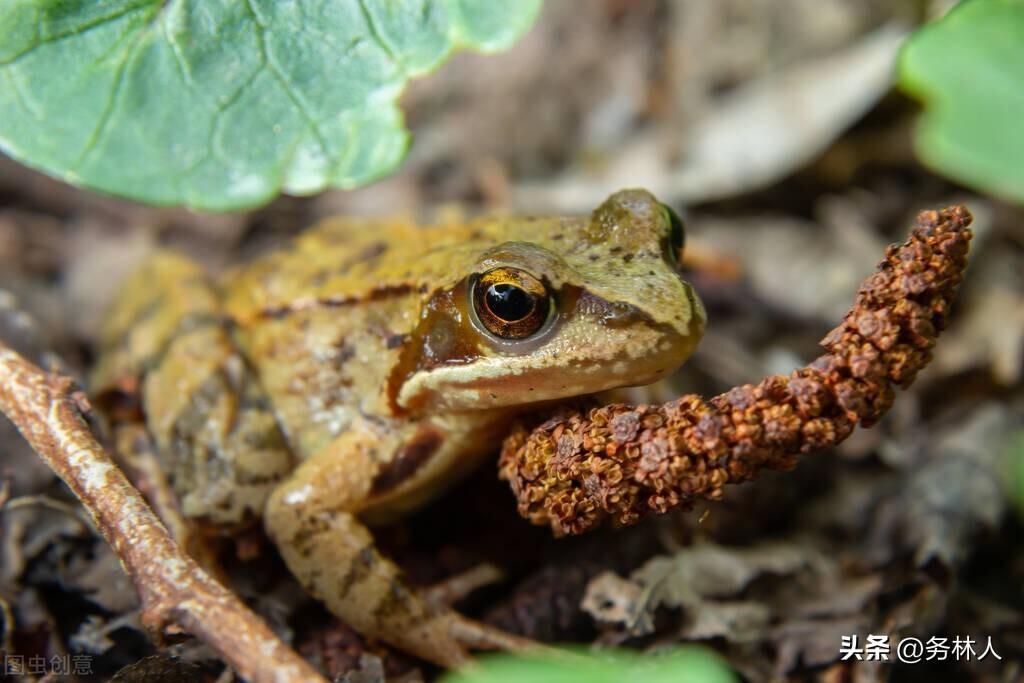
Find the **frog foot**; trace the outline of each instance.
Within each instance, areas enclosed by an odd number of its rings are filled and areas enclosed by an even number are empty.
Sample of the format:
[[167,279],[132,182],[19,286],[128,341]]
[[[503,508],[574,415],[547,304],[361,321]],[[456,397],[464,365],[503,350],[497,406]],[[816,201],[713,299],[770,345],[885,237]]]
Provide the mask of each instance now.
[[[354,513],[345,510],[338,489],[329,489],[324,499],[307,489],[310,474],[317,463],[308,462],[297,471],[296,478],[277,489],[269,502],[265,517],[266,528],[290,570],[308,592],[323,602],[332,613],[364,635],[376,638],[421,658],[447,668],[460,668],[470,663],[470,649],[522,650],[534,647],[532,642],[473,621],[445,606],[432,601],[406,583],[398,566],[378,552],[371,534]],[[326,464],[336,468],[338,462],[330,458]]]

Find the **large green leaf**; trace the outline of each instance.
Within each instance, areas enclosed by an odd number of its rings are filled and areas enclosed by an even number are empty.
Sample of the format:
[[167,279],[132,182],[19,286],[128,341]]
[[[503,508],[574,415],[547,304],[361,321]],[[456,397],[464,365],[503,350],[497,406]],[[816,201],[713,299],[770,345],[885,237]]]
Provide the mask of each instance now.
[[238,209],[265,202],[281,191],[308,195],[330,186],[350,188],[389,173],[403,157],[409,140],[396,99],[408,78],[435,68],[457,48],[496,50],[513,43],[532,23],[542,0],[0,0],[0,148],[18,160],[75,184],[144,201],[214,210]]
[[899,64],[900,86],[925,102],[926,110],[918,126],[916,144],[918,154],[924,162],[939,172],[984,191],[1024,202],[1024,0],[967,0],[956,7],[943,18],[923,28],[910,38],[902,52]]

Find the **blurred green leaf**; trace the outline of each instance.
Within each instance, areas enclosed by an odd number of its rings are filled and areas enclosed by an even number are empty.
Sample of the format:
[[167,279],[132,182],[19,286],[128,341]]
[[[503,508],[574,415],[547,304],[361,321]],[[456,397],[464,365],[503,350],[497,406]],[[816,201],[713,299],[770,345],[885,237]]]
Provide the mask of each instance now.
[[0,149],[20,161],[75,184],[156,204],[186,204],[199,209],[228,210],[257,206],[283,191],[309,195],[330,186],[352,188],[390,173],[404,156],[409,137],[395,101],[409,78],[435,68],[457,48],[496,50],[510,45],[532,24],[542,0],[290,0],[4,0],[0,5]]
[[482,658],[481,666],[473,671],[452,673],[441,679],[443,683],[520,683],[526,681],[533,683],[575,683],[580,680],[589,683],[624,683],[641,680],[647,683],[738,683],[738,678],[719,657],[705,647],[687,646],[662,654],[638,655],[628,651],[594,654],[570,651],[566,657],[537,659],[500,655]]
[[966,0],[941,19],[922,28],[906,42],[899,61],[898,82],[903,89],[923,101],[925,109],[917,130],[916,148],[921,160],[935,170],[977,189],[1024,203],[1024,25],[1024,0]]

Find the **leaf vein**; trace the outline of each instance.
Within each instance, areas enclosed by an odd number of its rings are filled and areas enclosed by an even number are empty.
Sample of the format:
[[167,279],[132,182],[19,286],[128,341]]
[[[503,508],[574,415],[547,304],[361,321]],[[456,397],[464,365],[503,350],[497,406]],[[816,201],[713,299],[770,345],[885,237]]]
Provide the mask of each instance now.
[[369,29],[370,35],[391,61],[395,63],[403,74],[407,73],[406,66],[393,49],[391,45],[385,40],[367,6],[365,0],[357,0],[360,8]]
[[224,114],[244,93],[257,79],[266,67],[265,62],[257,69],[227,98],[214,109],[214,120],[211,126],[207,144],[207,150],[212,150],[216,158],[227,166],[231,166],[231,160],[220,154],[219,149],[213,144],[224,119]]
[[184,82],[187,86],[194,86],[191,71],[189,67],[182,48],[175,36],[171,33],[167,20],[160,21],[161,30],[165,39],[170,47],[175,59],[179,71]]
[[43,29],[40,18],[40,23],[37,27],[35,42],[20,52],[4,60],[0,60],[0,67],[9,66],[14,64],[40,47],[59,42],[71,37],[81,36],[96,28],[141,10],[145,11],[149,5],[154,4],[154,0],[140,0],[135,4],[121,9],[108,15],[102,16],[75,28],[49,36],[44,39],[42,37]]
[[[88,157],[95,149],[101,140],[109,125],[116,102],[124,86],[125,76],[129,65],[135,58],[137,49],[149,32],[154,27],[150,21],[147,26],[140,29],[132,43],[127,49],[123,59],[117,69],[114,86],[111,90],[99,119],[77,159],[68,167],[69,174],[75,174]],[[162,8],[162,5],[150,14],[149,19],[158,14]]]
[[265,66],[281,87],[283,91],[309,126],[313,135],[325,158],[329,163],[333,161],[324,137],[315,118],[307,108],[299,96],[295,93],[280,69],[274,62],[270,51],[267,47],[266,36],[266,28],[253,5],[253,0],[246,0],[246,4],[256,23],[260,40],[260,47]]
[[8,82],[10,83],[11,89],[19,106],[23,109],[31,116],[37,118],[41,117],[42,113],[33,105],[30,102],[23,91],[22,87],[14,77],[13,69],[5,69],[3,72]]

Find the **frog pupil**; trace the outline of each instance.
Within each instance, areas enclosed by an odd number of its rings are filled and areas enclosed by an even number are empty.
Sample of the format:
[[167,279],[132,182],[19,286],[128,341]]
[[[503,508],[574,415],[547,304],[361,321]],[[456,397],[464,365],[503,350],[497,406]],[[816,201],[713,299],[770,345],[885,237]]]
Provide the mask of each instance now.
[[486,304],[493,314],[505,321],[514,322],[526,318],[533,310],[535,306],[534,297],[521,288],[511,284],[504,283],[491,285],[486,292]]

